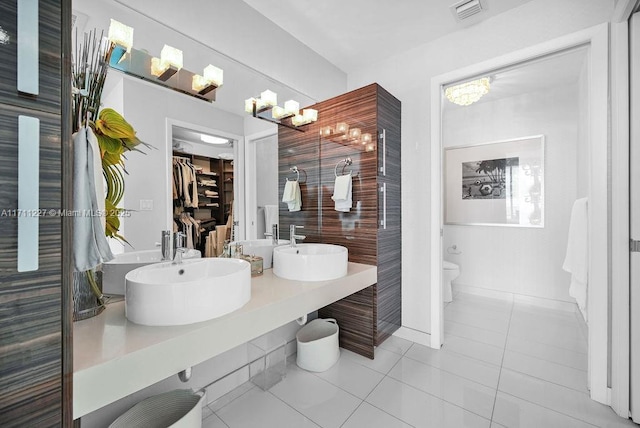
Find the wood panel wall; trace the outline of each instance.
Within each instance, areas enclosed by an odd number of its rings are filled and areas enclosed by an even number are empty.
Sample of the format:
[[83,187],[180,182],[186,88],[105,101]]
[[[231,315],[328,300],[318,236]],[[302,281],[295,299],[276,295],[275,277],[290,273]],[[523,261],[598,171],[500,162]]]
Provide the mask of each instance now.
[[[301,212],[289,212],[284,204],[280,205],[281,238],[289,238],[289,224],[303,225],[305,229],[299,232],[307,236],[304,242],[321,242],[342,245],[348,247],[350,262],[378,265],[379,281],[384,279],[385,285],[377,284],[320,310],[320,317],[336,318],[340,326],[340,346],[371,358],[375,347],[400,326],[400,217],[394,213],[400,208],[399,189],[400,102],[378,85],[372,84],[311,106],[319,111],[319,121],[305,127],[306,133],[279,128],[279,170],[281,199],[285,180],[295,178],[289,169],[295,165],[302,171],[300,176],[303,205]],[[392,162],[397,169],[398,192],[388,194],[398,200],[390,204],[396,223],[383,234],[379,233],[379,185],[378,165],[380,155],[376,139],[380,126],[392,126],[392,141],[388,140],[387,147],[396,143],[398,147],[393,153],[387,152],[387,165],[391,157],[398,157]],[[353,172],[353,209],[348,213],[335,211],[332,198],[336,169],[338,174]],[[359,127],[362,133],[371,133],[374,144],[368,148],[360,143],[337,135],[321,138],[319,130],[327,126],[335,127],[338,122],[346,122],[351,127]],[[349,167],[343,162],[348,156],[354,162]]]
[[[25,96],[17,92],[16,83],[17,78],[16,65],[17,0],[0,2],[0,27],[9,34],[9,43],[0,44],[0,55],[3,59],[0,66],[0,214],[0,339],[0,427],[67,426],[71,424],[71,383],[72,379],[71,336],[71,295],[68,289],[63,289],[63,220],[61,216],[49,215],[39,217],[39,270],[32,272],[17,273],[17,213],[17,177],[17,124],[19,115],[28,115],[40,119],[40,174],[39,204],[40,208],[58,210],[71,207],[63,203],[63,145],[65,149],[64,168],[69,166],[70,145],[68,116],[64,109],[68,108],[68,99],[62,100],[62,93],[70,93],[70,66],[69,57],[71,21],[71,1],[39,0],[39,44],[40,92],[38,96]],[[65,175],[65,186],[70,186],[71,175],[67,168]],[[64,270],[65,279],[71,274],[67,266]],[[64,195],[68,202],[71,191]],[[65,244],[71,239],[65,236]]]

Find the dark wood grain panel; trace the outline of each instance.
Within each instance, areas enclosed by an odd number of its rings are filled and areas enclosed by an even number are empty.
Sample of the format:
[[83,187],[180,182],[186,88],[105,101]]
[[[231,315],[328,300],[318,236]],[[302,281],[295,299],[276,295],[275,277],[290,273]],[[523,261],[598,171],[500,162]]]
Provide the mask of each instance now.
[[[71,197],[71,172],[68,168],[71,162],[62,163],[63,140],[67,142],[67,157],[71,152],[68,126],[62,126],[61,92],[70,93],[70,67],[62,70],[62,59],[70,66],[68,55],[70,43],[71,2],[67,0],[60,1],[44,0],[39,1],[40,75],[40,96],[31,97],[18,94],[16,89],[15,50],[16,1],[11,0],[0,4],[0,26],[9,32],[11,42],[0,47],[4,59],[0,67],[0,166],[0,210],[6,210],[0,221],[0,427],[44,426],[68,426],[71,422],[72,395],[69,386],[72,380],[71,335],[71,292],[63,287],[62,269],[63,221],[61,216],[47,215],[39,218],[39,270],[34,272],[17,272],[17,219],[10,211],[17,208],[17,119],[20,114],[40,118],[39,208],[58,210],[72,207],[62,203],[63,170],[66,177],[67,194]],[[63,52],[62,43],[62,26],[68,39]],[[71,233],[63,240],[70,243]],[[67,250],[67,263],[71,260]],[[66,418],[63,408],[68,409]]]
[[372,359],[374,358],[374,339],[376,335],[375,309],[374,300],[375,286],[370,286],[363,290],[325,307],[318,311],[319,318],[335,318],[338,322],[340,330],[339,339],[340,347],[351,351]]
[[35,97],[28,95],[18,95],[17,87],[17,0],[3,0],[0,4],[0,18],[2,22],[2,28],[9,35],[9,43],[4,44],[0,43],[0,94],[0,103],[35,109],[59,114],[61,110],[61,83],[62,79],[61,56],[62,43],[61,30],[62,26],[61,1],[39,0],[39,45],[40,49],[39,62],[39,95]]
[[[382,88],[378,87],[377,99],[378,115],[378,126],[380,131],[384,130],[386,141],[385,146],[386,150],[385,157],[386,173],[383,177],[378,168],[378,178],[380,182],[386,185],[386,228],[379,228],[377,236],[378,240],[377,255],[378,262],[377,317],[377,334],[376,345],[380,344],[401,326],[401,308],[402,304],[401,283],[402,268],[401,263],[401,115],[401,102]],[[381,154],[379,150],[378,160],[381,165]]]
[[[295,165],[307,173],[301,174],[303,203],[302,212],[289,213],[284,203],[280,207],[281,237],[289,238],[289,224],[304,225],[305,242],[321,242],[342,245],[349,248],[349,261],[378,266],[378,284],[321,309],[320,316],[336,318],[341,329],[340,346],[373,359],[374,348],[401,325],[401,280],[400,163],[400,102],[376,83],[313,105],[319,112],[319,121],[306,127],[307,132],[303,133],[283,128],[279,129],[279,146],[280,200],[286,177],[292,178],[289,168]],[[337,212],[331,197],[334,189],[336,166],[339,174],[343,171],[343,161],[348,156],[354,163],[344,169],[353,173],[352,190],[353,207],[349,213]],[[320,130],[328,126],[335,128],[339,121],[372,135],[374,142],[372,149],[340,135],[320,136]],[[387,176],[380,177],[381,148],[379,144],[374,144],[381,129],[387,129]],[[379,224],[381,202],[379,189],[383,182],[387,182],[387,230],[381,230]]]

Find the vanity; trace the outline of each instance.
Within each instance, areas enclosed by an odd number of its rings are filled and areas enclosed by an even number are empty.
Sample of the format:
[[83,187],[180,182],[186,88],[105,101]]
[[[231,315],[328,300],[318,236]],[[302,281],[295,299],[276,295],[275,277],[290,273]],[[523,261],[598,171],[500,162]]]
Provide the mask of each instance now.
[[240,309],[216,319],[182,326],[150,327],[135,324],[125,319],[125,301],[109,304],[102,315],[74,323],[73,419],[77,419],[89,413],[242,344],[254,339],[293,320],[369,287],[377,282],[377,266],[348,262],[347,276],[334,280],[311,282],[282,279],[274,275],[271,269],[265,270],[262,276],[253,277],[251,281],[251,300]]

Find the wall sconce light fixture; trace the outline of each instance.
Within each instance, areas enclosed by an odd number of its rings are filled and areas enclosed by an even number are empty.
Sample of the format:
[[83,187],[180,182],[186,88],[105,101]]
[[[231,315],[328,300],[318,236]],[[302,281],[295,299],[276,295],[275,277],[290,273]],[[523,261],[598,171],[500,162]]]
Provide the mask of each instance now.
[[479,100],[483,96],[489,92],[490,86],[490,77],[484,77],[482,78],[447,87],[445,90],[445,96],[452,103],[463,106],[467,106]]
[[212,65],[206,66],[202,75],[193,73],[183,68],[183,51],[165,44],[161,51],[160,58],[153,57],[147,53],[133,48],[133,28],[111,19],[108,35],[109,46],[106,58],[110,67],[126,73],[200,99],[211,102],[215,100],[215,90],[223,84],[223,70]]
[[[293,100],[289,100],[285,102],[283,107],[277,106],[277,94],[269,90],[265,90],[261,94],[259,98],[250,98],[245,100],[245,112],[251,113],[254,117],[274,123],[278,125],[304,132],[306,132],[298,127],[317,121],[318,117],[317,110],[308,108],[302,110],[302,114],[300,114],[299,103]],[[271,118],[263,113],[271,111]],[[290,124],[283,121],[283,119],[290,119]]]
[[351,126],[345,122],[338,122],[335,127],[325,126],[320,128],[320,133],[321,137],[342,143],[359,144],[363,146],[366,151],[372,151],[376,148],[373,144],[372,135],[371,133],[362,133],[361,128]]

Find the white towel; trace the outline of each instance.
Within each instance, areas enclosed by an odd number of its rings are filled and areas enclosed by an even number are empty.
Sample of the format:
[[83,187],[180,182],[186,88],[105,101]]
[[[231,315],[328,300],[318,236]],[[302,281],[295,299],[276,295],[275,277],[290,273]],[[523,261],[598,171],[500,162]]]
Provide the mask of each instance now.
[[571,274],[571,281],[569,289],[570,296],[575,298],[579,308],[586,322],[587,319],[587,301],[588,279],[588,205],[587,198],[583,198],[575,201],[572,209],[569,228],[569,232],[566,256],[562,268]]
[[334,192],[332,198],[335,204],[334,209],[341,212],[349,212],[352,207],[352,177],[350,172],[349,174],[343,175],[336,177],[334,187]]
[[[103,198],[104,194],[99,191],[103,181],[96,183],[96,175],[102,180],[101,171],[99,175],[94,172],[95,158],[99,158],[100,154],[96,149],[98,146],[97,139],[90,128],[82,128],[73,136],[74,152],[74,209],[84,213],[96,213],[99,209],[104,207],[104,200],[98,201],[97,193]],[[76,271],[83,272],[94,268],[100,264],[112,260],[114,257],[110,249],[100,217],[88,214],[73,217],[73,228],[74,234],[73,238],[74,266]]]
[[302,206],[301,194],[299,184],[297,180],[287,180],[284,188],[282,202],[288,203],[288,208],[290,212],[300,211]]
[[265,205],[264,209],[265,223],[265,230],[270,233],[273,224],[279,224],[279,214],[277,205]]

